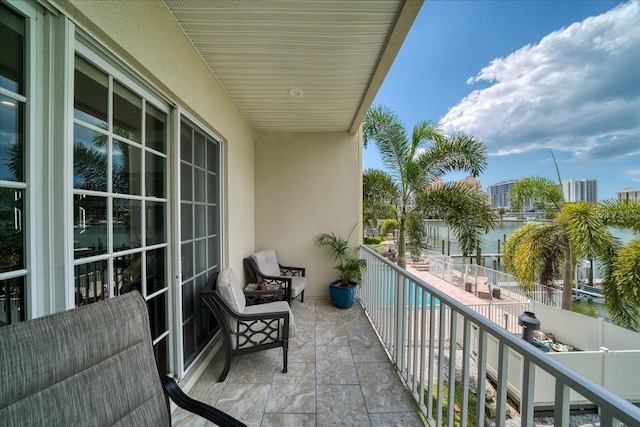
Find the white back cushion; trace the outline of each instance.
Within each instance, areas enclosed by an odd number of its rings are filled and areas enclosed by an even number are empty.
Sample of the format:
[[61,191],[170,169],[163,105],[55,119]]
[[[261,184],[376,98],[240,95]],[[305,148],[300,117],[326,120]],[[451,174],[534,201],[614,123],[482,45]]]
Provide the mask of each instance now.
[[258,252],[251,257],[255,260],[259,270],[263,273],[270,276],[280,276],[280,270],[276,255],[274,250],[265,250]]
[[244,293],[240,284],[232,269],[222,269],[218,276],[217,287],[222,297],[229,307],[240,313],[244,313],[246,305]]

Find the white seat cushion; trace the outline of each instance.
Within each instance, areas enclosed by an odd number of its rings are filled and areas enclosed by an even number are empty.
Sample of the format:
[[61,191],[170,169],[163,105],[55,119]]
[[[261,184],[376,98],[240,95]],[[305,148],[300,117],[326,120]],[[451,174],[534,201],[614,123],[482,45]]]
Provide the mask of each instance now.
[[258,252],[252,256],[258,268],[263,274],[271,276],[281,276],[279,265],[277,260],[276,255],[274,250],[265,250]]
[[292,288],[291,286],[292,292],[292,298],[294,298],[298,296],[305,289],[306,285],[306,277],[292,276]]
[[[241,335],[237,338],[237,328],[231,333],[232,339],[232,346],[234,350],[241,348],[254,346],[256,342],[268,342],[275,341],[276,337],[272,335],[268,336],[266,333],[260,334],[266,327],[266,323],[262,323],[258,321],[251,324],[251,339],[250,341]],[[289,338],[295,337],[296,328],[293,316],[288,303],[284,301],[277,301],[275,302],[247,306],[244,314],[255,314],[279,312],[289,312]],[[279,321],[280,334],[284,325],[284,321]],[[236,321],[236,328],[239,326]],[[242,326],[239,330],[242,331]]]
[[217,281],[217,287],[224,301],[230,308],[239,313],[245,313],[246,301],[244,293],[240,284],[232,269],[227,268],[220,271]]

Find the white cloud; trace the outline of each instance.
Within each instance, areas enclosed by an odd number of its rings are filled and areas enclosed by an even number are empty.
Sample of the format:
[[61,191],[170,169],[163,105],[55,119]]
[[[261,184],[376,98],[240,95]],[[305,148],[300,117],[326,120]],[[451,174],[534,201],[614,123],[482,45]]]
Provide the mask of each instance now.
[[475,76],[469,79],[467,83],[486,82],[489,86],[472,92],[449,110],[440,123],[445,130],[464,132],[478,137],[487,144],[490,153],[496,155],[520,153],[542,148],[573,152],[576,157],[599,158],[639,155],[640,149],[640,2],[631,1],[607,12],[551,33],[535,45],[527,45],[507,57],[495,59]]

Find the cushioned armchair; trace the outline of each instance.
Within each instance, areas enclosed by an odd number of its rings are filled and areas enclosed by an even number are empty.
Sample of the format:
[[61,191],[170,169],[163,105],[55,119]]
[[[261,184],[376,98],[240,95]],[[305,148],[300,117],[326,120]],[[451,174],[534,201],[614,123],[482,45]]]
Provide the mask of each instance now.
[[183,393],[172,378],[159,375],[155,362],[146,303],[136,291],[127,294],[64,312],[0,328],[0,371],[3,375],[0,390],[0,426],[168,426],[171,422],[169,397],[179,406],[221,426],[246,426],[239,421],[213,407],[191,399]]
[[231,269],[224,269],[211,278],[206,290],[202,292],[201,296],[205,303],[213,313],[221,329],[225,347],[225,365],[218,382],[224,381],[229,371],[232,357],[279,347],[283,348],[283,373],[287,373],[288,355],[288,338],[295,336],[295,324],[289,305],[284,301],[280,301],[248,306],[240,283]]
[[284,297],[289,303],[299,295],[302,303],[304,300],[304,292],[306,285],[305,268],[287,266],[279,264],[274,250],[264,250],[244,259],[244,264],[248,274],[250,282],[264,282],[268,284],[280,284],[284,291]]

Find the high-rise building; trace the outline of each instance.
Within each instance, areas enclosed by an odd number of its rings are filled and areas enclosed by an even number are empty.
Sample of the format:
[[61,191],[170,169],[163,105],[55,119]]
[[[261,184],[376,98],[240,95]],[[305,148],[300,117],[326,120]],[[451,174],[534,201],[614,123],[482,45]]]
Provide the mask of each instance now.
[[509,180],[501,182],[488,186],[487,191],[489,198],[491,206],[499,208],[510,208],[509,197],[509,192],[513,187],[518,180]]
[[631,188],[626,188],[617,193],[617,199],[620,200],[628,200],[640,202],[640,190],[635,190]]
[[598,201],[597,192],[597,180],[593,179],[570,179],[562,181],[562,189],[564,196],[566,202],[575,202],[584,201],[590,203],[594,203]]

